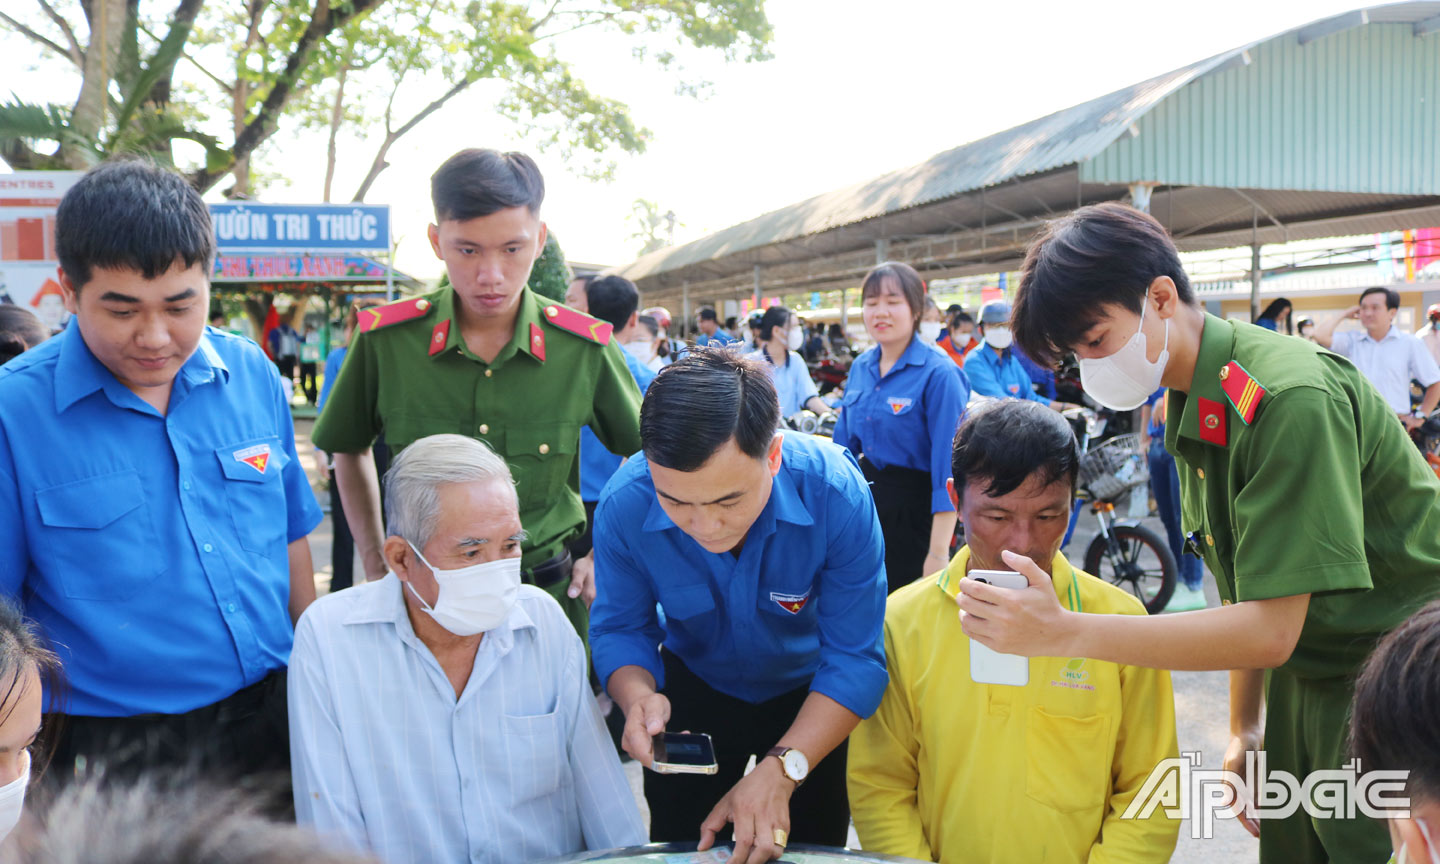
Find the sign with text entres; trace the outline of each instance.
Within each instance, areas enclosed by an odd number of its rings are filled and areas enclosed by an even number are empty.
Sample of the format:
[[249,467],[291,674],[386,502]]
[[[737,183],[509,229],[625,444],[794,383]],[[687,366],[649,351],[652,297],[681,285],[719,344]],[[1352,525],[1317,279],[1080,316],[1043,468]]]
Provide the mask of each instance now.
[[388,251],[390,246],[390,215],[388,205],[348,204],[343,205],[325,204],[305,205],[271,204],[252,202],[226,202],[209,205],[219,251]]

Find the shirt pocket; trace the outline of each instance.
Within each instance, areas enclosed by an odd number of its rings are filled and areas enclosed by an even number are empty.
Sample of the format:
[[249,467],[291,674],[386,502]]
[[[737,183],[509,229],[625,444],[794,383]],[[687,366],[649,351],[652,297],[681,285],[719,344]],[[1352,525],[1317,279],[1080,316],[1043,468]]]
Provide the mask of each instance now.
[[225,479],[225,497],[239,544],[246,551],[267,556],[275,554],[287,543],[289,516],[282,473],[289,459],[277,437],[262,437],[243,440],[217,448],[215,452]]
[[1110,783],[1113,746],[1109,739],[1110,718],[1102,714],[1083,716],[1055,715],[1038,706],[1031,706],[1027,720],[1026,753],[1026,793],[1030,799],[1061,812],[1075,812],[1103,808]]
[[508,771],[511,805],[515,806],[555,794],[567,785],[568,775],[567,745],[563,738],[558,712],[538,715],[503,715],[503,726],[506,739],[505,748]]
[[688,620],[712,613],[715,609],[715,602],[709,586],[704,584],[674,587],[668,586],[660,588],[660,604],[666,617],[681,620]]
[[153,519],[137,470],[130,469],[37,490],[36,499],[41,523],[46,526],[40,551],[50,563],[67,597],[80,600],[128,600],[163,572],[163,556],[146,552],[155,542]]
[[514,473],[522,513],[536,509],[547,510],[564,494],[568,480],[574,468],[579,441],[580,425],[572,422],[515,425],[505,429],[503,447],[506,460]]

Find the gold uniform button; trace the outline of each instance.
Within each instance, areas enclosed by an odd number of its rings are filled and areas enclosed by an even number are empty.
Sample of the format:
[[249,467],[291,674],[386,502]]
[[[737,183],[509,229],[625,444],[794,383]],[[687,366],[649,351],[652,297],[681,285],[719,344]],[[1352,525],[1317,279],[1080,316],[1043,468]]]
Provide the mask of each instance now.
[[1229,376],[1230,370],[1228,366],[1222,368],[1219,372],[1219,379],[1223,381],[1227,380]]
[[422,312],[429,308],[429,301],[422,298],[416,301],[416,309]]
[[1207,534],[1205,539],[1208,545],[1212,547],[1215,546],[1215,541],[1212,535]]
[[491,378],[493,375],[493,370],[487,368],[484,373],[486,378]]
[[1203,480],[1205,477],[1205,473],[1203,469],[1197,469],[1197,475],[1199,479]]
[[543,455],[549,453],[550,449],[549,445],[545,443],[541,443],[538,448],[539,453]]
[[545,311],[548,317],[553,318],[558,315],[558,308],[552,305],[547,307]]
[[478,428],[479,433],[483,435],[488,434],[489,430],[488,424],[481,424]]

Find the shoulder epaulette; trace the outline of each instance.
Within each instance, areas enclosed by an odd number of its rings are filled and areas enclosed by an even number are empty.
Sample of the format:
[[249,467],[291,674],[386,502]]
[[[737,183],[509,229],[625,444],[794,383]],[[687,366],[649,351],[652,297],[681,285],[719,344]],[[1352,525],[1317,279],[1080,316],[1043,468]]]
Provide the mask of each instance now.
[[544,309],[545,318],[551,324],[601,345],[608,345],[613,329],[611,324],[561,304],[547,304]]
[[357,318],[358,328],[361,332],[367,332],[422,317],[434,306],[425,296],[360,310]]
[[1252,422],[1258,405],[1266,393],[1265,388],[1260,385],[1236,361],[1232,361],[1221,369],[1219,373],[1222,389],[1244,423],[1248,425]]

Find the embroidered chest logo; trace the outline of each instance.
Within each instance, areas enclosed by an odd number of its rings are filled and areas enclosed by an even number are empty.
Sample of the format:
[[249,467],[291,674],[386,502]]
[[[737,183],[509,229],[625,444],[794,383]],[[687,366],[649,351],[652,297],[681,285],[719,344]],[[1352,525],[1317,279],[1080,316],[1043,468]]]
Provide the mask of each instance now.
[[888,397],[887,402],[893,414],[897,415],[912,405],[914,399],[907,397]]
[[796,615],[805,607],[808,602],[810,592],[808,590],[804,595],[798,595],[784,594],[772,591],[769,596],[772,601],[791,614]]
[[269,444],[260,444],[233,452],[233,458],[237,461],[248,465],[263,475],[266,472],[271,451]]
[[1095,690],[1094,684],[1088,684],[1089,671],[1085,668],[1086,658],[1075,658],[1068,661],[1061,669],[1059,673],[1050,683],[1052,687],[1058,687],[1091,691]]

